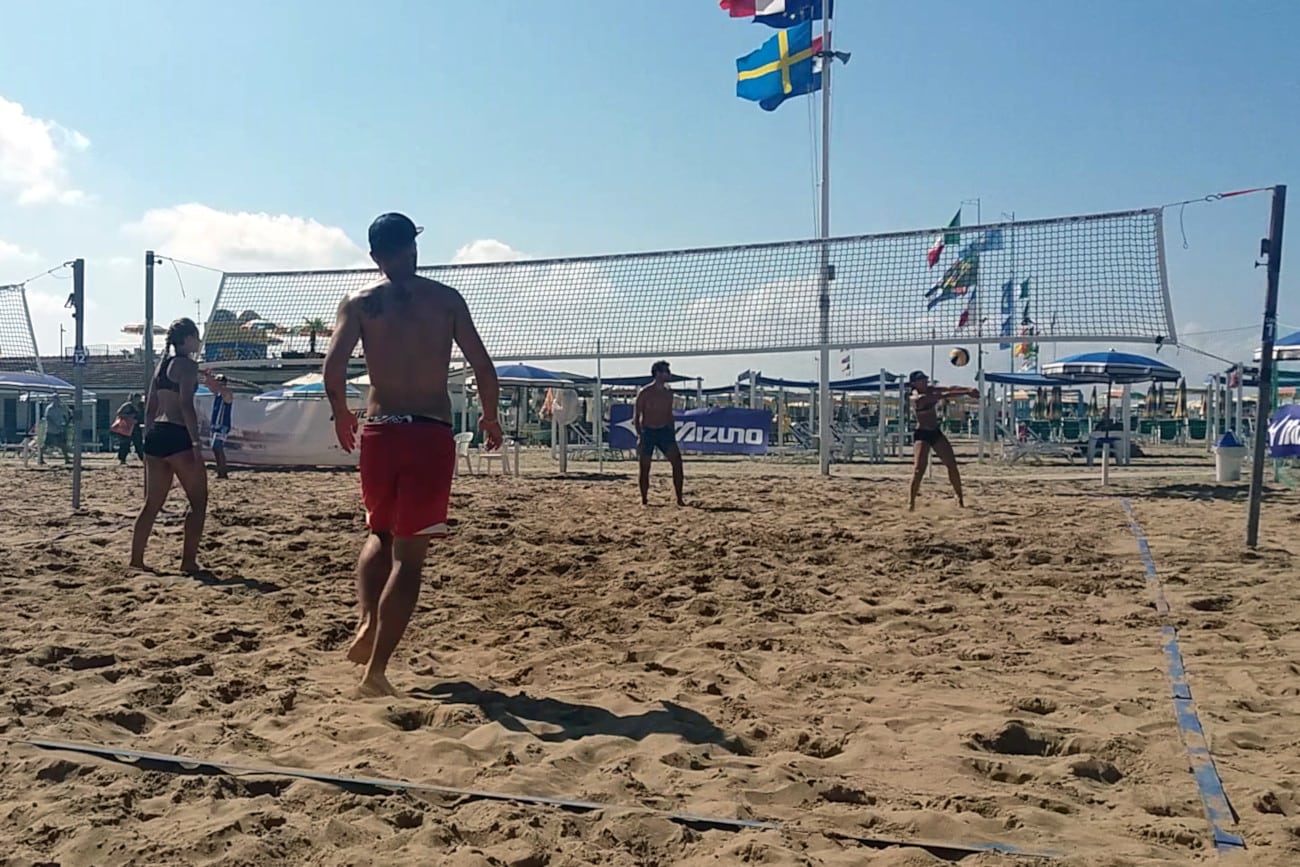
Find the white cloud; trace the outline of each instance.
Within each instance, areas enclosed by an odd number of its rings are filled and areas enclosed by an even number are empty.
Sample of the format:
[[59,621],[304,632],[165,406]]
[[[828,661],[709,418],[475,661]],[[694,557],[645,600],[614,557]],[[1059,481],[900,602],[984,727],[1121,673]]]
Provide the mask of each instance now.
[[81,133],[61,126],[56,123],[29,115],[21,104],[0,97],[0,189],[15,196],[19,204],[61,203],[72,204],[86,199],[85,193],[71,186],[66,163],[70,154],[88,149],[90,140]]
[[515,250],[503,242],[493,239],[479,239],[460,247],[452,257],[450,264],[470,264],[513,261],[531,258],[525,254]]
[[22,262],[35,260],[37,256],[33,251],[29,251],[22,248],[17,245],[0,240],[0,263],[11,262]]
[[221,211],[199,203],[189,203],[167,208],[149,210],[139,220],[122,226],[124,234],[166,255],[229,271],[284,270],[304,270],[363,267],[370,263],[364,251],[339,227],[328,226],[311,219],[283,214]]

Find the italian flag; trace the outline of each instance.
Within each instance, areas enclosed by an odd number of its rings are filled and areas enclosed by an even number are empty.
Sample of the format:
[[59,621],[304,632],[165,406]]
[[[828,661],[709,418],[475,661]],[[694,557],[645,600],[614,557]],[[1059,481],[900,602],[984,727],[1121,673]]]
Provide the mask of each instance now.
[[728,12],[730,17],[737,18],[779,14],[786,11],[786,0],[720,0],[720,8]]
[[950,230],[960,227],[961,212],[960,207],[947,226],[948,231],[936,237],[927,254],[928,267],[935,267],[946,245],[959,243],[961,234]]

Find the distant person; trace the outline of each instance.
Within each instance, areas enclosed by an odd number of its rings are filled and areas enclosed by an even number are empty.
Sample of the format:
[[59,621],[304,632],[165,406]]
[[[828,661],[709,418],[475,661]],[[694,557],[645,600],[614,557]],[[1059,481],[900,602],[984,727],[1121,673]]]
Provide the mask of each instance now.
[[922,371],[916,370],[909,375],[908,382],[916,423],[913,435],[915,447],[914,468],[909,497],[909,512],[914,509],[931,450],[947,468],[949,479],[960,507],[964,507],[962,484],[954,452],[950,443],[940,428],[937,406],[944,399],[959,396],[979,397],[977,389],[960,387],[940,388],[930,386],[928,376]]
[[497,375],[463,298],[455,289],[417,275],[417,236],[420,231],[405,215],[390,213],[376,218],[369,228],[370,253],[384,278],[345,297],[338,307],[337,322],[323,366],[324,385],[332,407],[336,436],[341,448],[350,454],[356,446],[357,419],[347,402],[347,366],[357,341],[361,342],[370,383],[365,424],[360,435],[360,483],[369,534],[359,556],[356,587],[361,611],[358,632],[347,653],[349,660],[366,666],[357,692],[363,697],[395,694],[385,671],[417,605],[423,566],[431,539],[447,535],[448,504],[457,457],[448,376],[453,341],[473,369],[483,409],[479,424],[488,450],[500,448],[503,436],[498,417],[499,388]]
[[110,429],[116,434],[118,441],[117,460],[124,466],[127,458],[133,447],[138,458],[144,462],[143,443],[143,426],[141,422],[141,395],[133,394],[117,409],[116,418]]
[[637,436],[637,448],[639,459],[639,486],[643,505],[648,505],[649,481],[654,452],[659,450],[671,464],[677,506],[684,506],[683,491],[684,473],[681,453],[677,443],[674,409],[674,394],[667,385],[672,375],[668,361],[660,361],[651,366],[653,382],[639,390],[634,409],[634,425]]
[[174,320],[168,329],[164,354],[154,374],[145,407],[145,429],[143,445],[146,468],[146,486],[145,501],[134,526],[130,566],[145,569],[144,554],[156,518],[165,503],[174,478],[179,480],[189,500],[189,511],[185,517],[181,569],[190,573],[198,572],[197,553],[205,521],[208,490],[206,470],[202,457],[194,399],[199,377],[197,362],[191,357],[201,345],[198,327],[190,318]]
[[68,414],[60,397],[57,393],[52,396],[44,414],[44,418],[46,426],[45,434],[38,449],[38,464],[45,464],[45,452],[47,448],[56,448],[61,454],[66,465],[70,460],[67,441],[68,433]]
[[205,374],[205,383],[213,395],[213,404],[210,418],[211,446],[214,456],[218,479],[228,479],[228,471],[224,445],[231,429],[231,419],[234,396],[228,385],[226,376],[222,374],[211,375]]

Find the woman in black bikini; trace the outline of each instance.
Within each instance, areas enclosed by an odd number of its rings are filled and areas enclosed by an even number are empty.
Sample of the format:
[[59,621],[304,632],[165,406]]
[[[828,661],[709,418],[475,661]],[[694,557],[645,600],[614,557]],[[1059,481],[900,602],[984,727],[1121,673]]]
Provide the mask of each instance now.
[[961,396],[979,397],[979,390],[963,387],[941,388],[931,387],[926,374],[919,370],[911,373],[908,378],[908,385],[913,394],[911,398],[916,422],[913,438],[915,446],[914,455],[914,469],[909,498],[909,511],[914,510],[915,502],[928,462],[930,451],[946,466],[949,478],[960,506],[964,506],[961,480],[954,452],[950,443],[940,428],[937,407],[938,402],[950,397]]
[[185,518],[181,569],[187,572],[198,572],[197,553],[206,515],[207,487],[206,469],[202,458],[194,396],[198,381],[198,365],[191,356],[200,348],[199,329],[191,319],[182,318],[173,322],[167,331],[166,348],[150,387],[145,410],[145,432],[143,444],[146,468],[146,498],[134,527],[130,566],[145,569],[144,552],[156,518],[165,503],[174,478],[179,480],[189,500],[189,510]]

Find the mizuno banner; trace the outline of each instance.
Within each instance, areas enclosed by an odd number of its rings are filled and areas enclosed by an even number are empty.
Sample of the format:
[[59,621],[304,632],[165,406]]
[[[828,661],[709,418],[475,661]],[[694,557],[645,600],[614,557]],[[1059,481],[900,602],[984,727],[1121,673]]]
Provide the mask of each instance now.
[[1300,404],[1287,404],[1279,407],[1270,420],[1268,428],[1268,437],[1270,456],[1276,459],[1287,458],[1300,458]]
[[[772,417],[771,411],[733,408],[708,408],[675,412],[676,438],[680,451],[718,454],[751,455],[763,455],[767,453]],[[632,417],[633,407],[627,404],[616,404],[611,408],[609,446],[614,449],[631,450],[636,449],[636,435]]]

